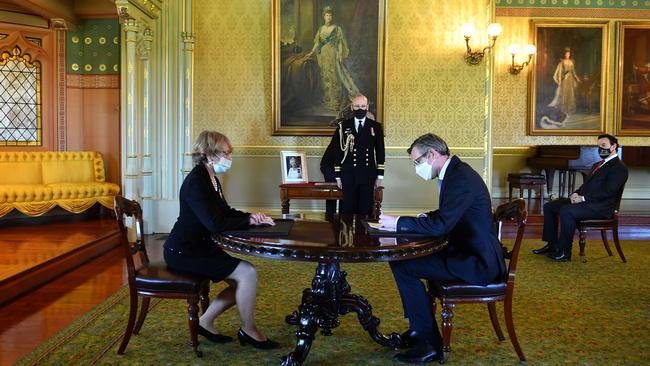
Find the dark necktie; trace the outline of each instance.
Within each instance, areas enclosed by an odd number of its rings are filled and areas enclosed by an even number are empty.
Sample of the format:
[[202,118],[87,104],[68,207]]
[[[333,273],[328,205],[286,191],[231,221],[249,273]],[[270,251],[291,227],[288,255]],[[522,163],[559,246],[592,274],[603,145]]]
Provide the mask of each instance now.
[[595,174],[596,170],[597,172],[605,162],[605,160],[598,161],[600,162],[595,163],[590,174],[591,175]]
[[357,126],[357,134],[363,127],[363,120],[359,120]]

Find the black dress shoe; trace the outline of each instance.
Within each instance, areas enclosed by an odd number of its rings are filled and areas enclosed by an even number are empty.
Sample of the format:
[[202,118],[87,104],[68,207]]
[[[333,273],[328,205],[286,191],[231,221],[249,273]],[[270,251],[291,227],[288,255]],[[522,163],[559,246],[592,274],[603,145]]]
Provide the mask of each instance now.
[[440,361],[442,354],[440,348],[436,347],[428,341],[418,342],[414,345],[410,347],[407,351],[395,355],[393,359],[400,362],[409,363],[425,363],[435,361]]
[[553,255],[548,255],[548,257],[556,261],[560,262],[564,262],[571,261],[571,251],[559,250]]
[[256,348],[261,349],[274,349],[279,347],[279,343],[271,340],[267,338],[267,341],[258,341],[251,337],[247,334],[240,328],[237,336],[241,346],[249,344]]
[[401,347],[399,348],[407,348],[414,345],[416,343],[416,339],[415,338],[417,334],[416,332],[410,329],[408,329],[408,330],[401,334],[400,338],[401,342]]
[[200,325],[199,324],[198,333],[198,334],[204,337],[210,341],[214,343],[228,343],[233,341],[233,338],[228,336],[213,333],[204,328]]
[[553,254],[558,250],[547,243],[546,245],[540,248],[536,249],[535,248],[532,252],[535,254],[540,254],[553,253]]

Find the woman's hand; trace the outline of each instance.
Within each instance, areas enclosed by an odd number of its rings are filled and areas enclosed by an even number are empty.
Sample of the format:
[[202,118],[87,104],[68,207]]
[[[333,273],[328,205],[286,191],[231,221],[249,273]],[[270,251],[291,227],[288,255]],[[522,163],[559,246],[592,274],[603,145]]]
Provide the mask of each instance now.
[[262,225],[269,225],[274,226],[275,224],[272,218],[262,213],[254,213],[250,215],[249,220],[249,224],[257,226]]

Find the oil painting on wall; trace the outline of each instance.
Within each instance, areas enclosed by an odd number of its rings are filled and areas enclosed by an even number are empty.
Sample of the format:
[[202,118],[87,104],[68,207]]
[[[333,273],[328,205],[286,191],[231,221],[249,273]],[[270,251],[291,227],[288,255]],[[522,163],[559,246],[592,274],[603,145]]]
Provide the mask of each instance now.
[[619,37],[617,85],[617,101],[616,130],[618,135],[639,136],[650,136],[650,23],[619,23]]
[[528,130],[531,135],[595,135],[603,132],[605,124],[607,49],[607,23],[568,23],[558,22],[554,23],[539,21],[533,23],[533,32],[537,49],[535,60],[535,70],[531,72],[529,118]]
[[382,114],[382,71],[384,34],[385,0],[273,0],[273,134],[278,135],[331,135],[337,119],[347,117],[351,98],[362,93],[368,97],[371,111],[381,120]]

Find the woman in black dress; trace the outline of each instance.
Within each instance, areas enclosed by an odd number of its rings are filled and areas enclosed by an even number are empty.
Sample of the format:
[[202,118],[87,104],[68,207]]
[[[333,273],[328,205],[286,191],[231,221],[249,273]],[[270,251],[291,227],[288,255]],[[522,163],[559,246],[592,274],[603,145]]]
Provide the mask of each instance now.
[[255,268],[251,263],[232,257],[215,245],[211,239],[212,234],[228,230],[245,228],[251,225],[275,224],[271,218],[261,213],[247,213],[231,208],[226,201],[217,174],[225,173],[232,164],[232,147],[227,137],[220,133],[211,131],[202,131],[193,145],[192,156],[195,166],[185,179],[181,187],[179,196],[180,210],[179,216],[164,246],[164,258],[169,267],[177,270],[202,274],[214,281],[225,281],[229,286],[219,293],[199,320],[199,334],[216,343],[232,342],[232,337],[225,336],[216,331],[213,321],[224,311],[236,304],[242,322],[237,336],[242,345],[249,344],[257,348],[268,349],[278,347],[278,343],[267,338],[257,329],[254,318],[254,310],[256,297],[257,273]]

